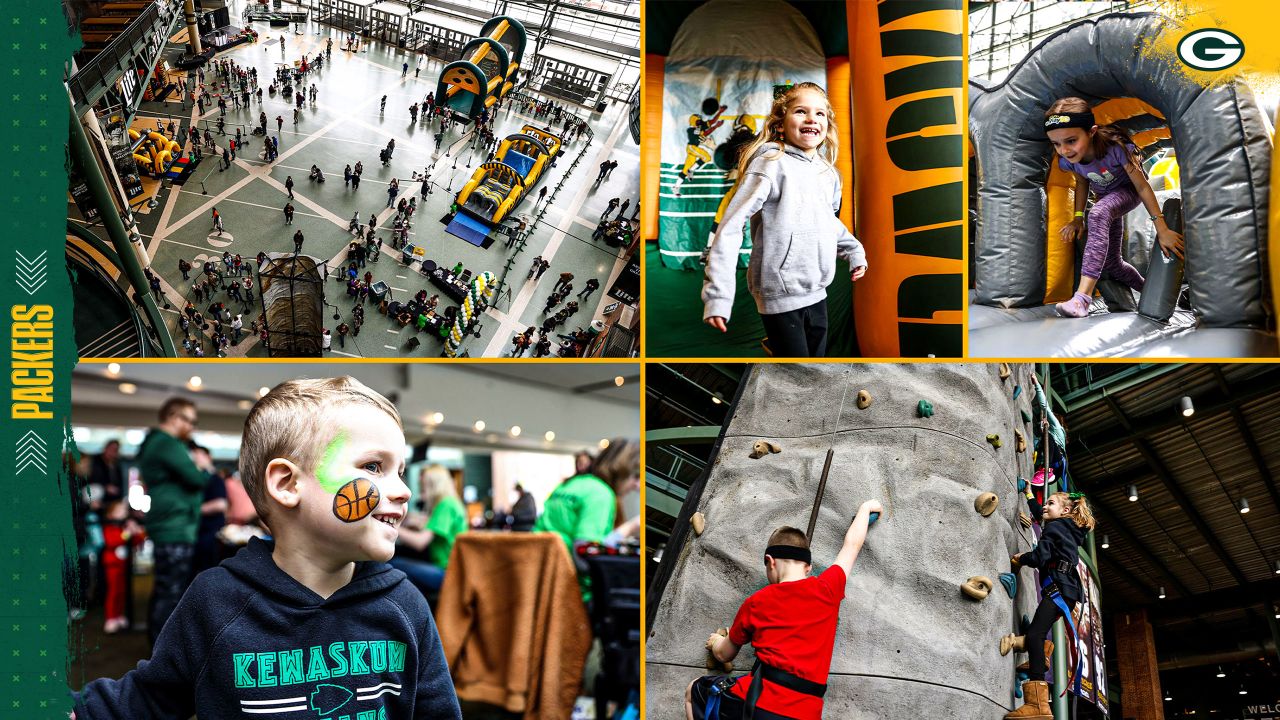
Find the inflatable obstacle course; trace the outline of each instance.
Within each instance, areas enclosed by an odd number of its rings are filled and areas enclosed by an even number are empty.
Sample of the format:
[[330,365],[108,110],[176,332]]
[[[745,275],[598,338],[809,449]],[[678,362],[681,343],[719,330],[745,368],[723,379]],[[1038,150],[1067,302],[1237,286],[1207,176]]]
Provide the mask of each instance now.
[[517,71],[520,67],[527,38],[525,29],[518,19],[506,16],[497,16],[488,20],[482,27],[479,36],[464,45],[459,54],[460,59],[445,65],[441,72],[435,94],[436,102],[451,109],[456,117],[469,122],[506,95],[514,86]]
[[155,177],[163,177],[171,164],[181,155],[181,146],[178,142],[171,140],[162,133],[155,131],[148,132],[144,135],[131,127],[128,131],[129,140],[133,143],[132,152],[133,158],[138,164],[139,169],[147,172]]
[[492,225],[500,224],[546,173],[550,164],[561,150],[561,137],[526,124],[518,134],[510,135],[502,141],[493,159],[481,164],[458,193],[456,201],[461,213],[465,212]]
[[[1272,299],[1262,259],[1276,255],[1268,228],[1272,141],[1265,117],[1248,84],[1237,78],[1206,87],[1170,68],[1168,59],[1146,52],[1162,34],[1179,31],[1172,20],[1156,13],[1125,13],[1077,22],[1042,41],[1001,83],[990,86],[971,80],[969,129],[973,147],[976,221],[969,334],[970,354],[979,357],[1076,357],[1087,356],[1248,357],[1276,355]],[[1155,229],[1141,207],[1126,217],[1125,255],[1154,285],[1145,289],[1164,300],[1140,302],[1104,279],[1098,287],[1109,313],[1097,301],[1092,316],[1076,319],[1058,318],[1051,305],[1074,292],[1083,240],[1074,248],[1061,242],[1057,231],[1070,220],[1074,179],[1059,170],[1043,129],[1043,114],[1053,99],[1078,96],[1093,104],[1099,122],[1119,125],[1131,133],[1147,160],[1145,165],[1161,205],[1179,198],[1186,250],[1185,285],[1176,279],[1177,268],[1161,266],[1163,253],[1151,249]]]

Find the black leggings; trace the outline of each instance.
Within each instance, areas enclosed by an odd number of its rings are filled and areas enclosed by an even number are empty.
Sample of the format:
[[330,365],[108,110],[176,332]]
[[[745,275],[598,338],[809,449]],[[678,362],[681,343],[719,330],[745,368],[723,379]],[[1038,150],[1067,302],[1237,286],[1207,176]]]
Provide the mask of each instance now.
[[1029,675],[1031,680],[1043,680],[1047,670],[1044,654],[1044,642],[1054,623],[1061,615],[1061,611],[1049,596],[1050,591],[1046,590],[1044,596],[1038,605],[1031,623],[1026,632],[1025,639],[1025,646],[1029,655]]
[[810,306],[782,313],[760,315],[762,323],[767,334],[767,343],[774,357],[824,357],[826,353],[828,326],[826,300],[824,299]]

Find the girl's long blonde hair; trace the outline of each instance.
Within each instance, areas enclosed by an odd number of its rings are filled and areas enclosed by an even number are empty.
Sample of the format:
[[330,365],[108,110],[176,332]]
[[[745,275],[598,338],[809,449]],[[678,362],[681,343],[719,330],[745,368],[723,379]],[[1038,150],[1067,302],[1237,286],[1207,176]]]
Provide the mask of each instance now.
[[1069,517],[1080,527],[1092,530],[1096,527],[1096,520],[1090,509],[1086,497],[1081,493],[1056,492],[1049,496],[1058,498],[1063,507],[1070,508]]
[[459,498],[452,474],[448,469],[438,464],[428,466],[421,471],[420,480],[421,491],[424,497],[425,504],[428,509],[433,509],[439,501],[445,497]]
[[[832,107],[826,92],[821,86],[811,82],[802,82],[791,87],[776,96],[772,104],[768,118],[761,130],[749,144],[743,148],[739,157],[737,169],[739,177],[745,173],[747,167],[756,151],[766,143],[775,142],[785,143],[783,128],[784,118],[788,107],[801,90],[811,90],[821,94],[826,104],[827,122],[827,131],[824,140],[818,147],[818,156],[834,168],[839,150],[838,130]],[[766,157],[771,160],[779,156],[776,153]]]

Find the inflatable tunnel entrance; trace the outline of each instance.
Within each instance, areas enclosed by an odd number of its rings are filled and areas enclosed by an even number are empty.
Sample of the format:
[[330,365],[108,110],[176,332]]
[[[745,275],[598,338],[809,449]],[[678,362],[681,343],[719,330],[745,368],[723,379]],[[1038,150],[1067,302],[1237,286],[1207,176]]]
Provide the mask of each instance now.
[[[974,288],[975,304],[1007,309],[1043,306],[1061,293],[1061,285],[1076,282],[1069,266],[1049,248],[1055,206],[1068,191],[1049,175],[1054,154],[1043,130],[1043,114],[1053,99],[1075,95],[1100,108],[1103,117],[1130,130],[1147,155],[1160,148],[1175,147],[1182,200],[1190,303],[1201,327],[1266,329],[1269,325],[1269,289],[1265,274],[1272,137],[1262,112],[1249,87],[1239,80],[1206,88],[1179,73],[1164,60],[1146,51],[1173,21],[1155,13],[1107,15],[1078,23],[1049,37],[1017,66],[1003,82],[989,87],[970,80],[970,126],[977,180]],[[1153,236],[1150,228],[1136,228],[1130,215],[1130,232]]]

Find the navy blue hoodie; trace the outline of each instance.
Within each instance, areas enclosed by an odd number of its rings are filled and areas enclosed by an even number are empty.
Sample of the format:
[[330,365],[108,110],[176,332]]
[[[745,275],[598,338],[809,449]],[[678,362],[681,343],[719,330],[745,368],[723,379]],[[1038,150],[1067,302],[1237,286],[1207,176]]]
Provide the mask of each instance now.
[[[1041,569],[1043,578],[1045,571],[1057,585],[1064,599],[1074,604],[1082,599],[1082,588],[1078,572],[1079,548],[1087,537],[1088,529],[1077,525],[1073,519],[1065,517],[1044,522],[1039,543],[1030,551],[1021,555],[1021,565]],[[1032,498],[1028,503],[1034,516],[1039,520],[1043,513],[1043,507]]]
[[273,544],[255,539],[232,558],[196,578],[161,631],[151,658],[118,680],[100,679],[87,684],[75,699],[76,720],[186,719],[198,713],[200,720],[270,718],[306,720],[405,720],[427,718],[462,718],[436,627],[426,602],[402,572],[380,562],[357,562],[352,580],[326,600],[284,573],[271,559]]

